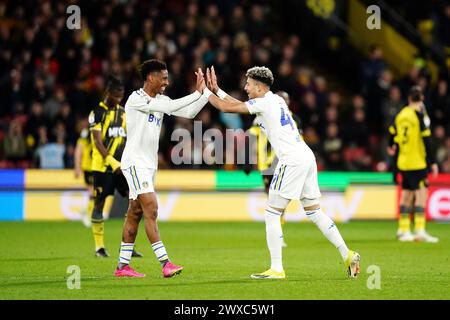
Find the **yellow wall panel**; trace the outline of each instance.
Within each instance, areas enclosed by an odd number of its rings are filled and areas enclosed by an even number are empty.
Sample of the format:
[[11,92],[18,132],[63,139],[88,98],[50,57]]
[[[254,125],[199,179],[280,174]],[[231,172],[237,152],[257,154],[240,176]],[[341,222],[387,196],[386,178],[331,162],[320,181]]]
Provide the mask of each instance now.
[[25,171],[25,184],[26,188],[30,188],[37,189],[41,188],[48,189],[52,188],[57,189],[63,189],[84,188],[84,177],[75,178],[73,170],[52,170],[34,169],[30,169]]
[[[262,192],[194,192],[172,191],[158,193],[159,213],[159,219],[163,221],[264,221],[264,211],[268,197]],[[361,219],[396,219],[396,186],[389,187],[381,186],[350,186],[345,193],[337,192],[324,192],[320,202],[322,210],[337,222]],[[83,210],[87,207],[88,197],[87,192],[79,191],[61,191],[57,192],[35,191],[28,191],[25,195],[25,220],[80,220]],[[305,213],[301,207],[299,201],[292,201],[289,205],[285,215],[286,221],[307,221]]]
[[356,193],[360,192],[364,193],[362,198],[353,217],[353,219],[395,219],[397,208],[397,197],[396,186],[367,186],[363,187],[351,186],[346,190],[345,197],[351,199],[356,198]]
[[41,191],[30,191],[25,193],[24,208],[24,220],[80,220],[81,218],[82,211],[86,208],[88,200],[88,196],[86,192],[78,191],[51,192]]
[[216,175],[215,171],[189,170],[166,170],[164,171],[158,171],[156,175],[156,190],[168,190],[176,188],[179,189],[202,190],[214,190],[216,183]]

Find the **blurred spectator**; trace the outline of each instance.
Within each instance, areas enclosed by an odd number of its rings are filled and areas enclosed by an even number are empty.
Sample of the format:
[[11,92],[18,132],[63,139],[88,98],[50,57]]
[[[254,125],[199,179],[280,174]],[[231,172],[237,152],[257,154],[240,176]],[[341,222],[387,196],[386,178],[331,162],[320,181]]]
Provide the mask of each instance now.
[[369,129],[366,122],[366,117],[365,112],[363,108],[354,108],[353,115],[351,119],[344,127],[345,128],[343,133],[344,139],[346,146],[352,146],[363,147],[367,146],[369,139]]
[[320,128],[324,128],[325,132],[320,132],[323,134],[321,135],[326,135],[326,131],[328,131],[328,128],[330,124],[335,124],[339,129],[341,126],[338,109],[336,106],[329,105],[325,110],[323,114],[323,117],[320,122]]
[[62,87],[56,87],[53,94],[50,98],[46,100],[43,106],[43,110],[45,117],[52,121],[58,113],[62,103],[66,100],[65,93]]
[[301,106],[299,115],[303,122],[309,125],[313,126],[317,126],[319,123],[320,118],[319,114],[319,110],[317,104],[316,97],[312,91],[309,91],[304,94],[303,99]]
[[409,73],[398,82],[398,86],[400,87],[402,98],[406,101],[409,88],[410,88],[416,84],[418,80],[420,73],[420,68],[419,68],[415,66],[414,67],[410,69]]
[[438,20],[437,25],[437,34],[438,38],[442,43],[444,47],[450,47],[450,31],[449,33],[450,27],[450,4],[448,3],[447,3],[443,6],[443,10],[440,11],[437,16]]
[[383,125],[383,132],[387,132],[389,126],[393,120],[395,116],[401,109],[405,104],[402,99],[401,92],[398,86],[392,86],[389,91],[389,95],[384,101],[382,105]]
[[6,111],[9,109],[10,112],[13,111],[11,107],[17,104],[21,103],[25,103],[29,102],[29,89],[27,88],[26,81],[28,79],[24,79],[23,74],[21,70],[21,65],[17,65],[18,68],[15,68],[9,71],[9,75],[7,75],[4,88],[2,94],[2,98],[6,105],[7,106]]
[[36,143],[39,139],[39,134],[37,130],[40,127],[45,127],[49,125],[48,119],[44,116],[43,111],[43,107],[41,103],[34,101],[31,106],[30,115],[27,122],[26,126],[25,131],[31,142],[30,145],[32,147],[36,145]]
[[362,109],[366,108],[366,103],[363,96],[358,94],[352,97],[352,108],[353,110],[358,109]]
[[[75,126],[76,120],[72,113],[70,105],[66,102],[63,102],[61,105],[59,110],[54,120],[53,125],[54,128],[51,136],[52,138],[57,136],[56,130],[60,130],[59,134],[64,136],[64,142],[74,143],[78,137],[75,133]],[[63,128],[60,126],[63,125]]]
[[25,159],[27,155],[27,147],[25,137],[23,136],[21,124],[17,121],[10,122],[8,134],[4,137],[3,144],[3,148],[5,160],[12,162],[12,163],[21,166],[18,162]]
[[214,38],[218,37],[223,27],[223,17],[219,14],[219,10],[216,4],[209,4],[206,9],[206,15],[200,19],[199,28],[200,32],[205,36]]
[[35,79],[33,89],[31,92],[31,98],[33,101],[37,101],[41,103],[45,102],[49,96],[49,91],[47,87],[46,86],[44,78],[40,77],[41,76],[36,76]]
[[269,27],[268,22],[266,15],[268,11],[267,8],[262,6],[258,4],[253,4],[250,9],[250,19],[249,23],[247,27],[249,34],[252,40],[256,43],[262,40],[263,36],[269,33],[268,30]]
[[361,92],[367,95],[371,87],[375,85],[380,76],[381,72],[387,68],[387,66],[383,59],[383,54],[382,49],[378,46],[375,45],[370,48],[369,55],[368,59],[363,63],[362,68],[362,85]]
[[319,109],[323,109],[325,106],[329,98],[328,97],[327,84],[326,79],[322,76],[316,76],[314,80],[315,93],[316,97],[316,101],[319,108]]
[[326,128],[326,133],[325,138],[323,141],[322,149],[325,161],[325,169],[328,170],[337,170],[335,171],[345,170],[344,164],[342,156],[343,142],[339,135],[339,131],[338,127],[336,123],[330,123]]
[[441,166],[441,171],[446,173],[450,173],[450,137],[447,137],[445,141],[445,145],[446,155],[441,158],[443,158]]
[[[280,64],[278,68],[278,76],[277,81],[275,86],[274,84],[272,91],[282,90],[288,92],[295,92],[295,83],[293,77],[293,68],[291,64],[288,60],[283,60]],[[262,65],[268,65],[266,64],[259,64]],[[291,110],[295,112],[297,111],[295,110]]]
[[48,137],[47,130],[45,126],[40,126],[38,129],[39,141],[39,145],[36,150],[34,157],[38,167],[42,169],[61,169],[65,168],[64,161],[65,146],[64,143],[64,134],[58,130],[56,137],[56,142],[49,142]]
[[393,80],[393,76],[391,70],[386,69],[381,72],[377,80],[369,89],[366,97],[367,105],[367,115],[371,120],[371,126],[370,130],[376,134],[380,134],[384,133],[382,130],[382,125],[383,121],[382,114],[382,105],[385,100],[389,95],[389,92],[392,85]]
[[434,123],[438,124],[447,125],[447,130],[450,130],[450,93],[448,88],[448,84],[445,80],[441,79],[438,82],[437,86],[434,91],[433,95],[432,102],[428,108],[431,119]]
[[445,141],[446,139],[445,130],[444,126],[440,125],[439,125],[434,128],[433,133],[433,146],[432,150],[434,151],[436,156],[436,160],[439,164],[444,162],[447,155],[450,151],[446,148]]
[[245,30],[247,25],[247,21],[245,16],[243,7],[239,5],[236,5],[233,9],[231,17],[230,25],[231,29],[232,32],[235,33],[240,30]]

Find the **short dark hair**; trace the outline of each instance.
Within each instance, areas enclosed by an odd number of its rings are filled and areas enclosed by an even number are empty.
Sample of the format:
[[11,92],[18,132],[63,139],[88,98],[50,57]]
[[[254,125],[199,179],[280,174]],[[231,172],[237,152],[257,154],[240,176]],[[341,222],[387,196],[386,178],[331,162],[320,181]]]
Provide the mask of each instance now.
[[166,63],[157,59],[151,59],[143,62],[139,67],[139,71],[140,75],[144,81],[145,81],[149,73],[162,71],[163,70],[167,70],[167,66]]
[[121,80],[111,75],[109,75],[107,79],[107,82],[106,89],[108,92],[115,91],[122,91],[124,90],[124,86]]
[[422,101],[423,97],[423,95],[421,87],[416,85],[416,86],[411,87],[409,91],[408,96],[409,97],[411,101],[416,102]]

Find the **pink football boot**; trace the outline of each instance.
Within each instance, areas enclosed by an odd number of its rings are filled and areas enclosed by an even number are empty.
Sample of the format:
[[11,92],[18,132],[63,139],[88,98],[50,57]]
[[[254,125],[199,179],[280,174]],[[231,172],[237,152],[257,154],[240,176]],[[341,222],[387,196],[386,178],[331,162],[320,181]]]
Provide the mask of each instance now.
[[119,277],[135,277],[140,278],[145,277],[145,274],[142,274],[137,272],[128,265],[120,269],[116,269],[114,273],[114,276]]
[[183,267],[172,264],[169,260],[169,262],[167,262],[162,270],[163,274],[165,278],[171,277],[180,273],[183,269]]

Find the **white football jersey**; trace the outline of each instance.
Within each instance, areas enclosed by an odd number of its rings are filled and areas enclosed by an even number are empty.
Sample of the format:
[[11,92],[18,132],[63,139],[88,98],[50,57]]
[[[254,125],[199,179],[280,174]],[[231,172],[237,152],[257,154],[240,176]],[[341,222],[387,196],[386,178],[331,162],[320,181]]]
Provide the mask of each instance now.
[[277,157],[281,163],[294,166],[299,165],[306,160],[311,160],[312,152],[301,137],[295,122],[292,118],[288,107],[285,102],[280,96],[276,95],[269,91],[262,97],[249,100],[245,102],[250,113],[256,115],[256,122],[266,134],[271,145],[275,152]]
[[[150,97],[142,88],[133,92],[129,97],[125,105],[126,122],[127,132],[127,139],[124,151],[121,160],[121,167],[123,170],[133,166],[141,168],[157,169],[158,163],[158,153],[160,133],[164,114],[172,114],[191,118],[206,104],[207,100],[197,91],[180,99],[172,100],[168,97],[164,95],[158,94],[154,97]],[[191,115],[188,111],[182,113],[180,109],[189,106],[193,106],[195,101],[198,101],[198,106],[191,109],[195,109]]]

